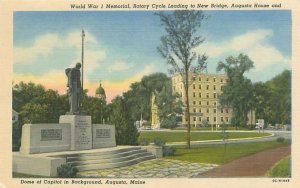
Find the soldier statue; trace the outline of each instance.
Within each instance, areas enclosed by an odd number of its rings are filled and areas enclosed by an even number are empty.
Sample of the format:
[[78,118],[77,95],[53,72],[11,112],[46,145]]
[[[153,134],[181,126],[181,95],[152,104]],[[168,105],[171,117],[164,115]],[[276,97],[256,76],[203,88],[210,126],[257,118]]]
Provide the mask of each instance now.
[[78,62],[74,68],[69,68],[65,69],[65,72],[68,78],[68,82],[67,87],[69,88],[68,92],[69,96],[70,112],[69,112],[66,114],[77,115],[81,114],[80,104],[81,104],[82,93],[81,80],[81,76],[80,72],[81,64],[79,63]]

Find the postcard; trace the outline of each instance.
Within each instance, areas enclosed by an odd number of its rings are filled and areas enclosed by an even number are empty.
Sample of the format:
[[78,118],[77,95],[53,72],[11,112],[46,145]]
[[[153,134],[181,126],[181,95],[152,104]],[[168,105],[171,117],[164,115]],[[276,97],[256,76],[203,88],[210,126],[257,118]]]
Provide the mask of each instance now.
[[141,0],[70,0],[62,1],[31,0],[15,1],[1,0],[0,5],[0,29],[3,37],[0,43],[1,67],[1,97],[0,120],[2,128],[0,139],[1,162],[0,188],[19,187],[128,187],[132,186],[151,187],[155,186],[194,187],[294,187],[299,185],[299,161],[298,108],[299,89],[296,85],[299,80],[299,33],[300,2],[275,0],[216,0],[181,1]]

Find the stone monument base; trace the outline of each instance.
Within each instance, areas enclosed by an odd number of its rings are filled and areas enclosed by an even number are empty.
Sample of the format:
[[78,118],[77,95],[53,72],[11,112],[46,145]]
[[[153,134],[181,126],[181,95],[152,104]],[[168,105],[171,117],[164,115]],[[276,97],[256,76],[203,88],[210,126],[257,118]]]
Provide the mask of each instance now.
[[57,168],[64,164],[70,164],[76,167],[79,171],[92,170],[114,168],[132,165],[146,160],[162,157],[162,147],[150,146],[117,146],[119,147],[104,148],[88,150],[72,151],[66,151],[46,153],[34,154],[23,154],[19,152],[13,152],[13,172],[35,175],[54,177],[57,176]]
[[25,124],[22,128],[21,146],[20,151],[23,155],[24,154],[43,153],[48,152],[63,151],[70,150],[70,124]]
[[59,119],[59,123],[69,123],[71,126],[71,150],[77,150],[92,149],[92,129],[91,116],[75,115],[61,115]]

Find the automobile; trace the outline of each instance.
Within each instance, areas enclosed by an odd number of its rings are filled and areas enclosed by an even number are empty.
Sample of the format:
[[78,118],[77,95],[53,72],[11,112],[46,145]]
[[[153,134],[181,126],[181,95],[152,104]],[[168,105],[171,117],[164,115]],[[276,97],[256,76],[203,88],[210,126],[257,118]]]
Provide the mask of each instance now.
[[148,126],[144,129],[147,130],[151,130],[153,129],[149,126]]

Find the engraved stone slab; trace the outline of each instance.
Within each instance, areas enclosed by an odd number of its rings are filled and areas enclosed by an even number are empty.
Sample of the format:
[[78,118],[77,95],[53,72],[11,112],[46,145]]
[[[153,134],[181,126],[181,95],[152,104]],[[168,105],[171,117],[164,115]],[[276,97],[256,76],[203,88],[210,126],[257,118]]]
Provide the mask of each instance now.
[[99,148],[114,147],[116,146],[115,131],[115,127],[114,125],[100,124],[93,124],[93,147],[94,149]]
[[70,132],[71,128],[70,124],[27,124],[23,125],[22,129],[22,133],[20,153],[24,154],[43,153],[49,152],[60,151],[70,150]]
[[75,150],[92,149],[92,131],[91,116],[73,115],[61,115],[59,121],[61,123],[70,123],[71,125],[71,150]]

